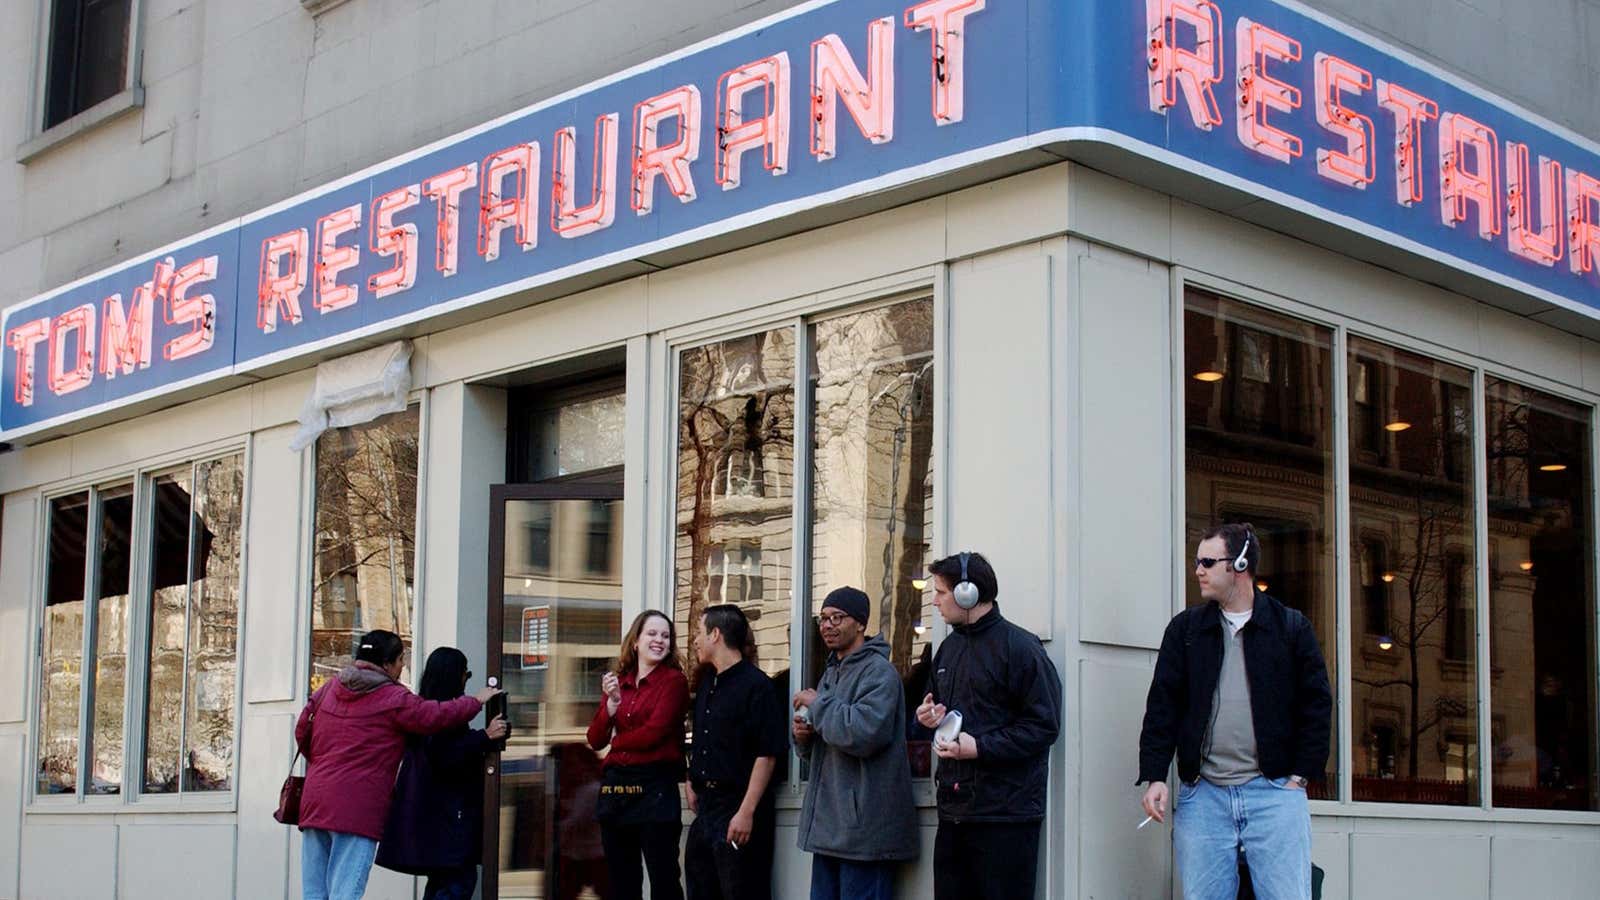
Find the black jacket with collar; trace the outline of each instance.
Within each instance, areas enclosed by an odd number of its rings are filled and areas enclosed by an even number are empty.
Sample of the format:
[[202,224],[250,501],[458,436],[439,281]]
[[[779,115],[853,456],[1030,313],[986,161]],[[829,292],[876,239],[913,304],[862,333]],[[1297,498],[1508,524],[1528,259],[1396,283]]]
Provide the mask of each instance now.
[[979,758],[972,760],[939,759],[936,780],[939,819],[954,822],[1029,822],[1042,820],[1048,773],[1048,752],[1060,733],[1062,714],[1062,688],[1059,676],[1037,636],[1003,618],[997,602],[991,611],[970,625],[956,625],[940,644],[933,662],[932,692],[936,701],[963,714],[963,731],[975,737]]
[[[1257,591],[1252,616],[1243,628],[1243,647],[1260,771],[1269,779],[1297,775],[1313,780],[1323,778],[1329,753],[1332,700],[1326,667],[1310,620],[1269,595]],[[1169,624],[1163,637],[1147,701],[1140,741],[1139,782],[1164,781],[1176,748],[1180,780],[1190,783],[1200,776],[1202,745],[1223,660],[1223,620],[1216,601],[1180,612]]]

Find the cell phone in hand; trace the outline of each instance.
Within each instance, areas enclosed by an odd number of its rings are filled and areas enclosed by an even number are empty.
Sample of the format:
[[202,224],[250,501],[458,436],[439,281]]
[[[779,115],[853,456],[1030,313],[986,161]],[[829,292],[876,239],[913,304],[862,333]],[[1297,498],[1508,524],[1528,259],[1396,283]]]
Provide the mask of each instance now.
[[[485,707],[485,724],[492,721],[496,718],[506,718],[507,714],[507,695],[502,692],[490,698]],[[500,688],[499,679],[493,675],[487,679],[487,683],[490,688]],[[493,742],[496,750],[503,750],[506,745],[506,737]],[[507,739],[510,733],[509,719],[507,718]]]

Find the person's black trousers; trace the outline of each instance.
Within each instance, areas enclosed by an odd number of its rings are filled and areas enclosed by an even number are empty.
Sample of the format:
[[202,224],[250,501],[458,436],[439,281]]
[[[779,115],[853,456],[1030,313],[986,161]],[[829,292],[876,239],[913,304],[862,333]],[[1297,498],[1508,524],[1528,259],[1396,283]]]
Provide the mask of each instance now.
[[937,829],[934,851],[934,900],[1031,900],[1034,896],[1041,823],[952,823],[941,820]]
[[775,817],[770,797],[759,806],[755,815],[750,843],[732,847],[726,838],[728,825],[743,798],[743,794],[697,791],[698,813],[689,830],[684,853],[684,872],[688,900],[771,900],[775,827]]
[[643,900],[643,871],[648,868],[651,900],[683,900],[679,861],[679,841],[682,830],[681,822],[660,822],[634,825],[601,825],[601,834],[611,889],[610,900]]

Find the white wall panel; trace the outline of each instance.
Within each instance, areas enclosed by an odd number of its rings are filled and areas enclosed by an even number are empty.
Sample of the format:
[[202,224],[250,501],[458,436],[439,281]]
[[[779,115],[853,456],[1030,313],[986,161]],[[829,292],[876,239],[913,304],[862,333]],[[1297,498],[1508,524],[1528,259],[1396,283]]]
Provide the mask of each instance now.
[[[1324,876],[1321,896],[1322,900],[1355,900],[1350,891],[1350,835],[1342,832],[1327,832],[1313,830],[1312,863],[1323,870]],[[1317,825],[1317,820],[1313,819],[1313,825]]]
[[302,511],[307,492],[303,477],[304,454],[288,450],[295,426],[284,426],[257,433],[250,458],[246,586],[244,594],[244,690],[247,703],[288,700],[296,697],[297,613],[305,604],[302,549],[307,536],[302,533]]
[[0,684],[11,686],[0,693],[0,722],[19,722],[26,720],[29,689],[29,664],[36,652],[36,639],[30,627],[30,608],[34,601],[36,576],[38,572],[38,501],[33,494],[5,496],[4,507],[0,512],[0,640],[7,649],[0,657]]
[[111,900],[115,897],[118,859],[118,835],[116,826],[108,824],[28,824],[23,827],[22,847],[23,859],[20,896],[29,900]]
[[[1453,900],[1489,900],[1490,848],[1487,835],[1447,835],[1380,833],[1357,833],[1351,837],[1351,897],[1361,900],[1415,900],[1419,898],[1449,898]],[[1555,896],[1540,893],[1521,896]]]
[[1050,261],[1035,246],[959,264],[951,269],[948,421],[950,510],[942,517],[952,525],[946,549],[982,551],[996,568],[1004,616],[1046,638],[1052,636],[1054,615],[1050,574],[1052,570],[1051,395],[1055,378],[1051,355]]
[[[1078,851],[1077,897],[1101,900],[1164,897],[1171,878],[1171,828],[1154,823],[1138,831],[1135,827],[1142,817],[1139,805],[1140,789],[1133,784],[1138,774],[1137,751],[1142,711],[1152,669],[1149,664],[1127,664],[1082,660],[1079,665],[1079,683],[1074,702],[1068,703],[1068,715],[1078,718],[1084,776],[1080,785],[1081,807],[1076,811],[1081,835]],[[1060,773],[1052,772],[1052,792],[1059,790]]]
[[26,748],[26,734],[0,734],[0,898],[15,897],[18,889],[21,860],[21,804],[26,792],[25,772]]
[[180,897],[189,898],[221,898],[230,896],[234,883],[235,827],[227,824],[184,824],[181,819],[173,818],[169,822],[121,826],[119,837],[118,896],[124,898]]
[[1574,898],[1600,895],[1600,840],[1520,836],[1516,837],[1495,837],[1492,842],[1492,878],[1490,896],[1496,900],[1519,900],[1536,895],[1551,898]]
[[[298,714],[252,715],[247,707],[242,729],[239,758],[239,815],[237,827],[239,847],[235,896],[241,900],[279,900],[285,896],[289,843],[299,840],[299,832],[272,819],[283,780],[287,774],[292,755],[292,730]],[[298,886],[296,882],[287,896],[298,896]]]
[[1077,593],[1081,607],[1081,638],[1086,641],[1155,648],[1172,613],[1170,562],[1173,520],[1170,284],[1166,268],[1098,247],[1076,260],[1077,286],[1072,305],[1078,320],[1080,440]]

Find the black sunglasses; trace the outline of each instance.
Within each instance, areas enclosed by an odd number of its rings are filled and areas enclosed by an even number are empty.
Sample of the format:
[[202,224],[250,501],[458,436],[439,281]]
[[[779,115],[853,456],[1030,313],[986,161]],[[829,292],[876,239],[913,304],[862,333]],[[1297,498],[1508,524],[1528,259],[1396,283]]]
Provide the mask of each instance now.
[[1225,557],[1223,559],[1204,557],[1198,557],[1193,561],[1196,567],[1208,570],[1213,567],[1218,563],[1228,561]]

